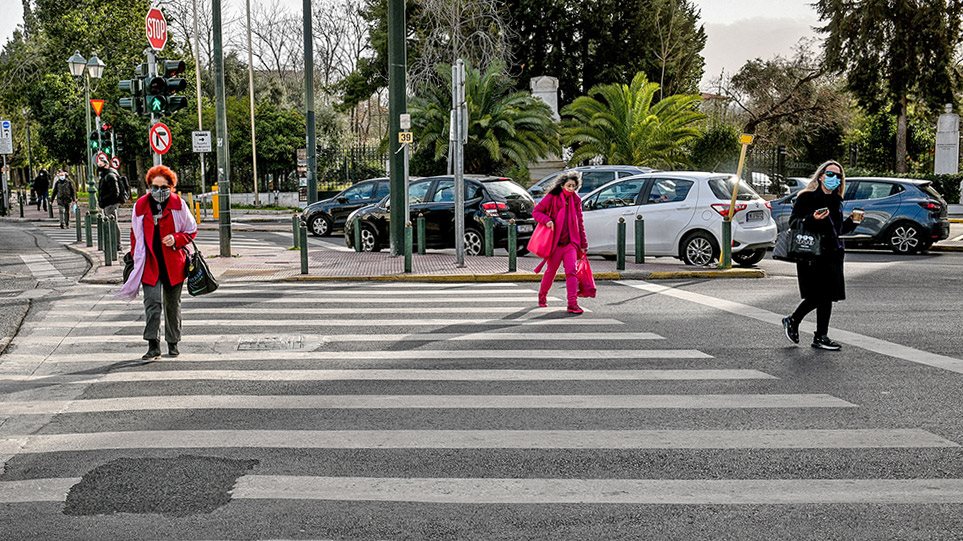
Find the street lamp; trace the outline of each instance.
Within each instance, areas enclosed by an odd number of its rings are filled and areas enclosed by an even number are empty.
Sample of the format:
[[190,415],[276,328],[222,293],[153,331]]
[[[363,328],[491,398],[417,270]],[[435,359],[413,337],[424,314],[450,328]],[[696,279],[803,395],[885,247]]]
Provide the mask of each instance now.
[[106,65],[94,54],[87,60],[76,51],[67,61],[71,75],[76,79],[83,78],[86,110],[86,125],[87,129],[84,135],[85,146],[87,147],[87,159],[89,210],[94,212],[97,208],[96,197],[96,187],[93,174],[93,158],[90,145],[86,143],[88,133],[92,130],[91,123],[90,90],[90,79],[100,80]]

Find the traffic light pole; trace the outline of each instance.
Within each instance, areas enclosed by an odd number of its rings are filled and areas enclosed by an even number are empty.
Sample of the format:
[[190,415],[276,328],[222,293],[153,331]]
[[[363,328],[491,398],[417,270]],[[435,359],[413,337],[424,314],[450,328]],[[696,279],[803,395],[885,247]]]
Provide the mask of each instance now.
[[[88,205],[88,213],[97,213],[96,186],[94,179],[93,154],[89,142],[87,145],[87,173],[88,181],[87,185],[89,198]],[[85,80],[85,87],[86,121],[87,129],[86,133],[90,134],[91,126],[90,82],[90,74],[85,72],[84,76]]]
[[[195,68],[196,93],[198,126],[198,131],[203,131],[202,110],[201,64],[199,41],[199,32],[197,12],[197,1],[193,0],[194,22],[194,46]],[[206,193],[206,153],[201,152],[200,155],[200,193]]]
[[399,255],[403,252],[405,236],[405,225],[410,217],[404,215],[406,194],[404,184],[404,167],[403,158],[399,152],[400,147],[399,136],[401,129],[401,115],[407,113],[406,98],[406,75],[405,0],[388,0],[388,65],[389,101],[389,131],[388,135],[390,182],[390,217],[389,226],[391,251],[392,255]]
[[[149,80],[157,76],[157,70],[156,55],[154,49],[148,48],[146,52],[147,59],[148,73]],[[152,155],[153,165],[162,165],[162,155],[152,151]],[[152,110],[150,113],[150,125],[153,126],[157,121],[157,120]]]
[[230,173],[229,140],[227,125],[223,49],[221,0],[212,0],[213,37],[214,53],[215,89],[217,173],[219,196],[219,225],[220,257],[231,257]]
[[307,179],[308,187],[307,199],[308,205],[318,200],[316,124],[315,116],[313,47],[312,0],[303,0],[303,23],[305,82],[306,130],[306,143]]

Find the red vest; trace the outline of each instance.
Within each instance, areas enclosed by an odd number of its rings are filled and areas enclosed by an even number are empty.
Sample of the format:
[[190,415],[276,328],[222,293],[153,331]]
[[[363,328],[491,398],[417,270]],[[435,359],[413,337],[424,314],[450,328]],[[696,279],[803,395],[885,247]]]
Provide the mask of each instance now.
[[[182,209],[184,205],[183,201],[176,193],[171,195],[156,226],[160,228],[161,239],[173,234],[175,242],[174,247],[162,246],[164,262],[171,285],[181,284],[185,279],[185,268],[186,253],[182,248],[190,243],[196,235],[196,231],[192,233],[176,232],[172,211]],[[158,260],[154,252],[153,242],[155,226],[148,194],[141,197],[135,202],[133,216],[144,216],[143,228],[146,258],[141,284],[152,286],[157,284],[159,279]],[[131,252],[135,254],[136,242],[134,232],[132,227],[131,232]]]

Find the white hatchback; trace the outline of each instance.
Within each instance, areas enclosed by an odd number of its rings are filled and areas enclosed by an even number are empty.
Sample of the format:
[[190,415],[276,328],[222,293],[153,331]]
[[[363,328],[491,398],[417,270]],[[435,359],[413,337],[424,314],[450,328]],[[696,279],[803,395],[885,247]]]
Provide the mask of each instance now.
[[[718,260],[722,240],[723,216],[728,213],[735,177],[727,174],[696,172],[656,172],[620,179],[601,187],[583,197],[583,216],[590,253],[610,257],[616,254],[617,222],[623,217],[626,223],[626,252],[629,259],[635,248],[634,223],[639,216],[644,217],[645,251],[646,256],[669,256],[678,258],[690,265],[706,266]],[[772,217],[770,205],[745,183],[740,181],[733,227],[733,263],[744,266],[754,265],[764,258],[768,249],[774,246],[777,234],[776,224]]]

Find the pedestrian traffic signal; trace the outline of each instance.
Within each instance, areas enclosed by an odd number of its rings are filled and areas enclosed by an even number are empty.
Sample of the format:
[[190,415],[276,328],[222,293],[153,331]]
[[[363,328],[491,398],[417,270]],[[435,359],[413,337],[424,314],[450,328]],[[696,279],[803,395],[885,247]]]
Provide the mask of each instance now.
[[100,130],[92,130],[89,135],[89,144],[91,149],[95,153],[100,150]]
[[129,110],[138,115],[143,115],[145,112],[143,93],[143,80],[139,78],[119,81],[118,88],[124,92],[128,92],[131,96],[120,98],[119,103],[121,108]]
[[146,99],[145,100],[147,113],[155,115],[170,115],[188,106],[188,101],[186,97],[173,95],[185,90],[188,82],[183,78],[177,77],[187,68],[183,60],[159,60],[157,64],[158,70],[158,76],[146,79],[145,90]]
[[124,135],[122,131],[116,132],[115,143],[115,155],[119,155],[123,154],[125,147],[124,145],[125,143]]

